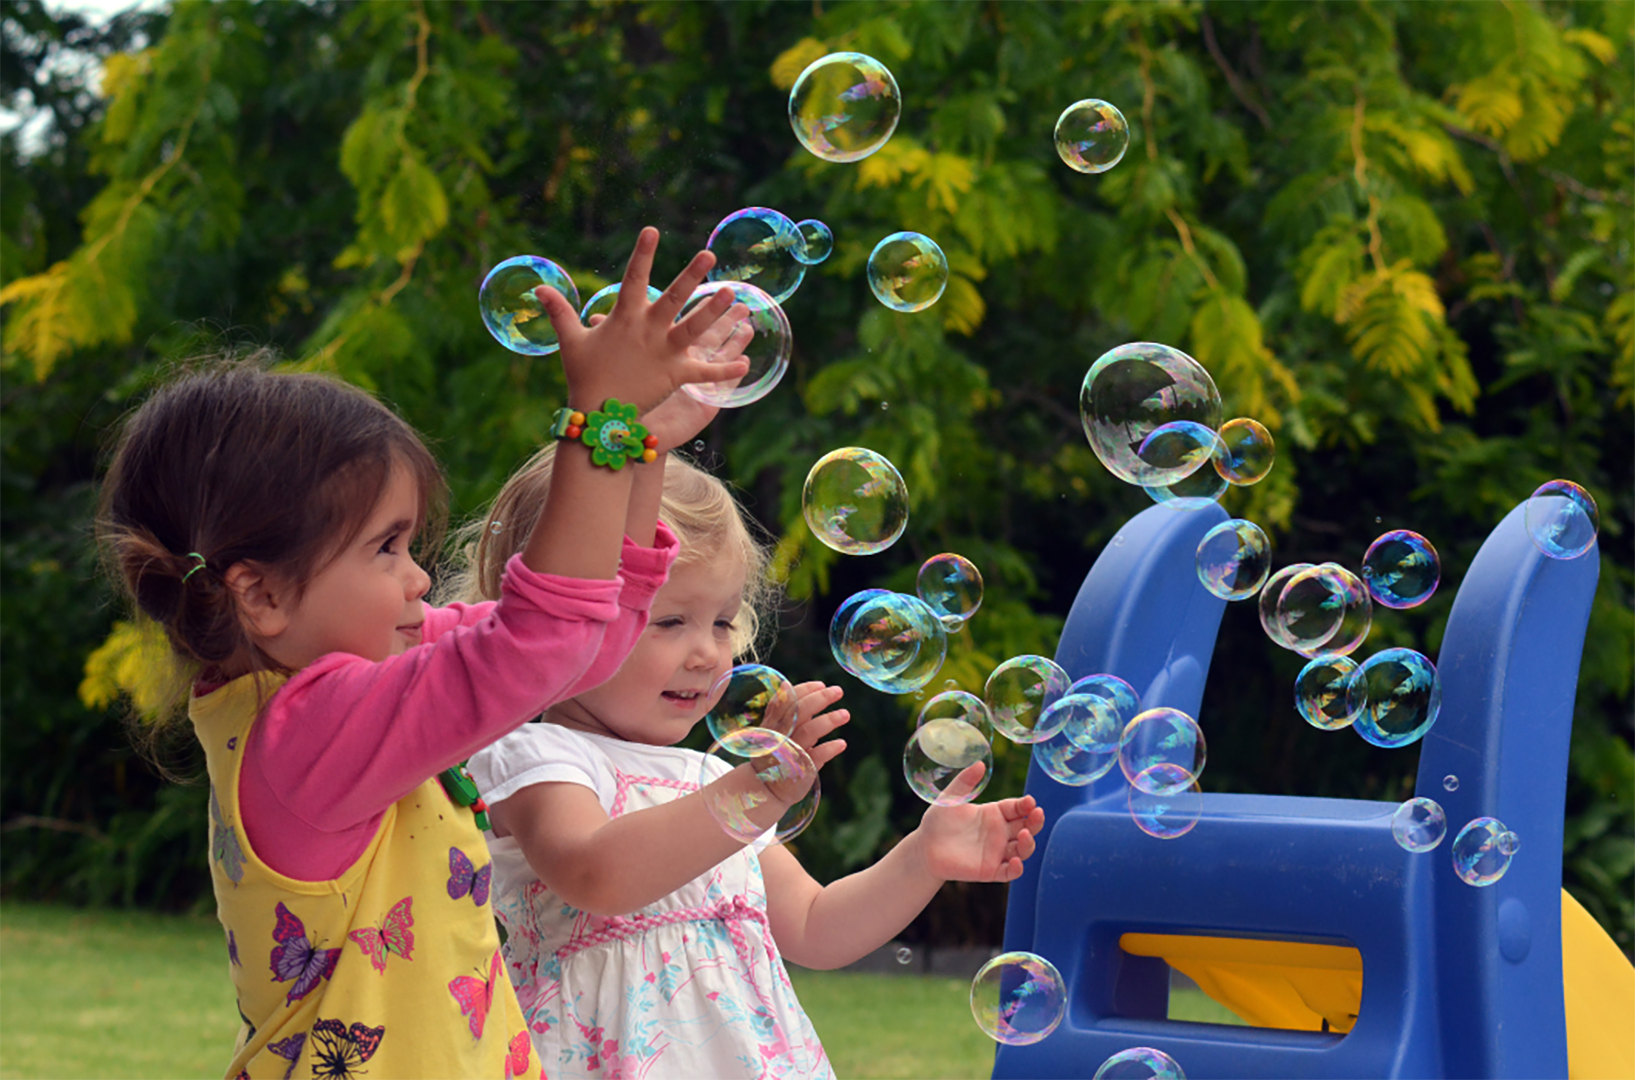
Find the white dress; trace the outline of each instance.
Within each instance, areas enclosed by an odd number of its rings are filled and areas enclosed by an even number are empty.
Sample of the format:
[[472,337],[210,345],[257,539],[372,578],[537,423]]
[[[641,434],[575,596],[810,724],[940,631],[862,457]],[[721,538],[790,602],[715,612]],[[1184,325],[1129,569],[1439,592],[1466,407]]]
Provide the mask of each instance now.
[[[602,918],[569,906],[538,881],[514,839],[489,835],[495,911],[509,936],[503,951],[521,1006],[548,1078],[799,1078],[832,1076],[824,1050],[797,999],[769,929],[759,854],[771,839],[769,834],[668,896],[626,917]],[[690,750],[633,743],[532,722],[479,753],[467,765],[486,801],[494,805],[524,787],[543,782],[575,782],[593,790],[611,818],[695,792],[702,754]]]

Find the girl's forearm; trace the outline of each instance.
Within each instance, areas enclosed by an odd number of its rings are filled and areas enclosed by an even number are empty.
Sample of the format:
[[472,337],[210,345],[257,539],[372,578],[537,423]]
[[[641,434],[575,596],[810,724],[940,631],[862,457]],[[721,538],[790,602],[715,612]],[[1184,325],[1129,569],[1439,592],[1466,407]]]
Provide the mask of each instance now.
[[890,941],[924,909],[944,882],[926,870],[918,831],[905,838],[876,864],[818,889],[803,912],[797,909],[787,921],[780,919],[776,931],[780,953],[799,965],[821,971],[838,968],[855,961]]
[[625,533],[634,543],[649,548],[654,545],[658,518],[663,492],[667,453],[661,451],[653,462],[634,466],[635,473],[628,504]]

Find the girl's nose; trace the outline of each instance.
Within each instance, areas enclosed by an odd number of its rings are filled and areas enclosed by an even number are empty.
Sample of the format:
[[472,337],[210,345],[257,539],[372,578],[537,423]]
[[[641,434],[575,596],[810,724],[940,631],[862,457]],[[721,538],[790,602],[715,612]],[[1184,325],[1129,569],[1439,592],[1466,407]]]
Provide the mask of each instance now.
[[406,582],[406,595],[409,600],[418,600],[424,597],[429,590],[431,581],[429,575],[418,563],[411,560],[412,569]]

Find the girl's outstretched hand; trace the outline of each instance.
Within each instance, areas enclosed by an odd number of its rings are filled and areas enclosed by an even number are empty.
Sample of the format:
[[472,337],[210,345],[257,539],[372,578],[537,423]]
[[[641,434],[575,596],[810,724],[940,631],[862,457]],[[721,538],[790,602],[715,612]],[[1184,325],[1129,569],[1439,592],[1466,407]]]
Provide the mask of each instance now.
[[820,743],[819,741],[848,722],[851,714],[845,709],[828,709],[844,695],[842,687],[826,685],[819,680],[795,685],[795,724],[792,734],[793,740],[808,752],[819,769],[844,751],[846,744],[842,738]]
[[[719,411],[718,406],[705,403],[687,393],[677,391],[642,417],[642,422],[658,440],[656,449],[665,452],[681,447],[691,440],[711,422]],[[701,335],[695,346],[716,363],[736,361],[753,335],[753,329],[744,318],[749,311],[743,304],[734,304]],[[603,317],[597,316],[594,323],[599,326]]]
[[711,359],[711,348],[699,342],[732,305],[731,290],[721,289],[678,322],[677,315],[714,264],[714,255],[700,251],[655,302],[646,297],[659,232],[651,226],[642,230],[629,261],[613,313],[593,328],[585,327],[570,303],[555,290],[544,286],[535,291],[561,341],[561,356],[569,391],[569,405],[582,410],[598,410],[609,396],[635,405],[643,414],[656,407],[684,383],[729,381],[743,377],[749,366],[741,357],[723,361]]
[[[1044,824],[1044,812],[1030,795],[986,804],[934,805],[927,809],[918,830],[928,873],[941,880],[1010,882],[1021,876],[1024,861],[1035,852],[1035,836]],[[983,775],[984,763],[976,762],[963,771],[946,790],[956,794],[974,789]]]

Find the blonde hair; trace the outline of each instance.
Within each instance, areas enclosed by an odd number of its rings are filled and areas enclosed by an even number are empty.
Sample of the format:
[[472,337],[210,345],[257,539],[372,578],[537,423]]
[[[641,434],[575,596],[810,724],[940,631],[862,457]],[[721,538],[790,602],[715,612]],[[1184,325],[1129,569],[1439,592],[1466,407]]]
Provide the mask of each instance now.
[[[759,639],[775,608],[776,592],[767,575],[768,551],[725,483],[675,453],[667,455],[659,519],[675,533],[680,545],[676,566],[712,563],[724,556],[741,559],[745,570],[744,602],[731,639],[735,657],[753,659],[758,653]],[[473,602],[499,598],[501,576],[507,559],[524,548],[547,497],[556,449],[555,443],[545,446],[511,476],[483,513],[460,528],[453,537],[453,574],[438,588],[438,602]]]

